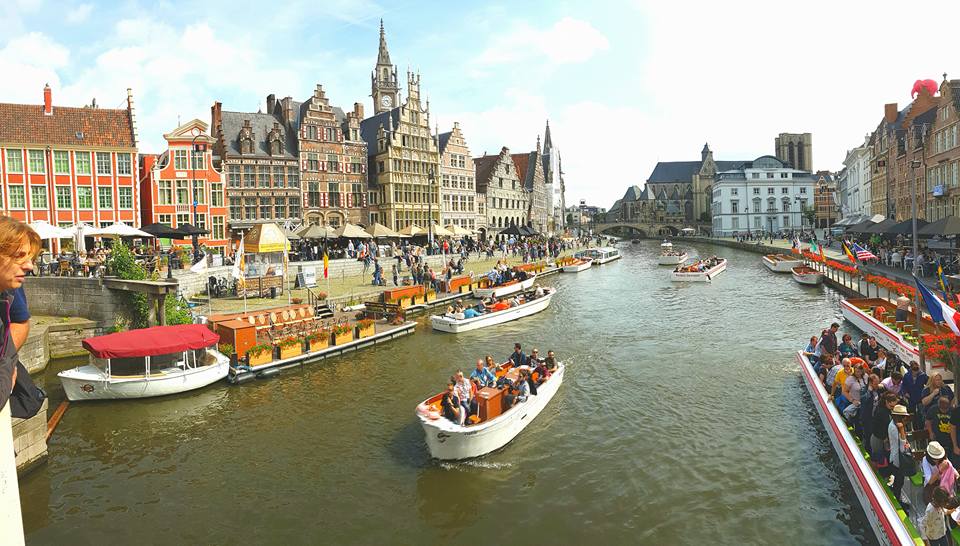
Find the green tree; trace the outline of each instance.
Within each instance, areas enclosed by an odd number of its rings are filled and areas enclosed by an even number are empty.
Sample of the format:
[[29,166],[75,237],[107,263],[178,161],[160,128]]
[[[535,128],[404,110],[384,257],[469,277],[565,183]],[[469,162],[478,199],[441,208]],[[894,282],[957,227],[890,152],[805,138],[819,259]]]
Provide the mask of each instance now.
[[[129,280],[144,280],[148,277],[146,271],[141,264],[137,263],[131,249],[118,240],[113,246],[108,265],[109,269],[120,279]],[[148,324],[150,309],[146,295],[138,292],[127,292],[128,305],[132,311],[132,316],[130,322],[131,328],[145,328]]]
[[812,228],[815,227],[816,213],[815,209],[805,204],[802,209],[802,217],[806,220],[808,225]]

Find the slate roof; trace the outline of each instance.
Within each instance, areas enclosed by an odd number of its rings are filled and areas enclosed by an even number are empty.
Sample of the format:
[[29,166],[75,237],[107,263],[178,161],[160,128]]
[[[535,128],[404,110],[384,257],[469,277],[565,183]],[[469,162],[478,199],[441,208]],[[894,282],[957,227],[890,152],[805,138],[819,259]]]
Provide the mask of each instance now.
[[[661,183],[690,182],[693,176],[700,172],[702,161],[678,161],[674,162],[658,162],[654,170],[646,181],[649,183]],[[745,161],[715,161],[716,168],[717,172],[735,169],[747,162]]]
[[[282,119],[271,114],[222,111],[222,125],[226,156],[238,156],[255,158],[298,159],[297,132],[286,126]],[[267,140],[267,134],[274,128],[274,123],[278,123],[284,136],[284,148],[282,156],[273,156],[268,153]],[[238,137],[245,120],[250,120],[255,140],[253,154],[241,154]],[[299,112],[299,102],[295,107]]]
[[[389,116],[393,116],[393,128],[399,127],[400,117],[400,107],[395,108],[375,115],[369,118],[362,120],[360,124],[360,130],[361,138],[367,143],[368,157],[374,157],[377,153],[377,136],[379,127],[382,125],[387,132],[391,131],[387,121]],[[376,172],[372,170],[368,172]]]
[[441,156],[444,152],[447,145],[452,134],[452,130],[448,132],[439,134],[438,137],[438,145],[439,153]]
[[499,161],[499,155],[487,155],[473,159],[476,171],[477,191],[484,194],[492,172]]
[[621,209],[622,208],[622,204],[625,198],[623,199],[618,199],[611,207],[608,211],[609,212],[615,212]]
[[[128,110],[92,108],[61,107],[54,105],[53,114],[48,116],[43,114],[43,105],[31,105],[0,103],[0,142],[23,144],[89,146],[124,148],[136,148],[136,141],[131,120]],[[77,132],[82,133],[82,138],[77,138]]]
[[637,185],[633,185],[627,190],[622,199],[624,201],[635,201],[641,198],[642,190]]

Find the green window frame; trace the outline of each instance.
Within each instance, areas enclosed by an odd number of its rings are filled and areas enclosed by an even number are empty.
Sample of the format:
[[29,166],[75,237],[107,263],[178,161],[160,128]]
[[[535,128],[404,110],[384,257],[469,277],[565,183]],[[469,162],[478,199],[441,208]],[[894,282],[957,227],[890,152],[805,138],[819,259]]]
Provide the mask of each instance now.
[[71,188],[70,186],[56,186],[55,191],[56,205],[58,209],[72,209],[73,204]]
[[48,207],[47,188],[45,185],[31,185],[30,189],[31,207],[35,209],[45,209]]
[[70,169],[69,152],[64,150],[56,150],[53,152],[54,166],[54,173],[59,175],[70,174]]
[[78,186],[76,191],[78,208],[88,210],[93,208],[93,189],[89,186]]
[[74,152],[76,173],[79,175],[91,175],[91,158],[89,152]]
[[100,209],[113,209],[113,198],[112,187],[108,186],[103,187],[98,187],[98,205]]

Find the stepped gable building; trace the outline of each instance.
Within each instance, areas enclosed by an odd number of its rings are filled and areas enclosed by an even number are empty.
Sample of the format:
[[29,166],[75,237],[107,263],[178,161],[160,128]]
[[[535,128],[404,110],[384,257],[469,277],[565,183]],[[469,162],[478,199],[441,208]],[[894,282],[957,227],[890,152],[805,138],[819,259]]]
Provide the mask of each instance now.
[[701,152],[701,161],[684,161],[658,162],[656,166],[646,182],[646,190],[651,192],[657,207],[662,208],[663,222],[674,223],[690,223],[698,221],[709,221],[712,216],[711,207],[713,200],[713,181],[717,172],[734,169],[746,161],[715,161],[710,147],[706,143]]
[[136,227],[140,221],[140,201],[137,182],[138,153],[132,92],[127,88],[127,106],[122,109],[99,108],[94,100],[91,105],[82,107],[54,106],[52,88],[48,85],[43,88],[43,104],[0,104],[0,213],[28,222],[43,220],[55,225],[67,226],[81,222],[100,227],[119,221]]
[[926,175],[925,194],[930,197],[926,200],[926,220],[933,222],[951,215],[960,215],[960,114],[960,80],[947,80],[946,73],[940,87],[940,99],[932,129],[932,133],[927,140],[926,151]]
[[429,101],[421,102],[420,75],[407,71],[407,95],[401,104],[395,67],[390,64],[383,27],[381,22],[380,47],[377,63],[372,74],[372,93],[375,115],[362,121],[360,125],[361,138],[366,142],[369,186],[369,222],[379,222],[394,230],[400,230],[412,224],[426,229],[429,223],[439,223],[441,219],[439,151],[430,127]]
[[363,106],[355,102],[353,111],[345,113],[341,108],[331,106],[322,86],[318,84],[313,95],[300,105],[300,117],[298,138],[301,172],[303,215],[303,223],[338,227],[346,223],[367,223],[368,219],[365,210],[367,199],[367,147],[360,135],[360,123],[363,118]]
[[540,140],[538,135],[536,150],[528,153],[511,155],[516,166],[518,177],[521,181],[524,189],[527,193],[527,205],[525,225],[529,225],[541,233],[545,233],[550,229],[548,212],[549,206],[544,174]]
[[775,139],[775,157],[788,163],[796,169],[812,172],[812,137],[811,133],[780,133]]
[[454,224],[470,231],[482,227],[483,222],[478,211],[478,203],[475,176],[475,168],[469,149],[458,122],[455,122],[452,130],[438,135],[438,144],[440,156],[440,167],[442,206],[442,225]]
[[[229,239],[224,181],[221,174],[214,166],[212,152],[216,140],[207,133],[208,125],[199,119],[195,119],[164,135],[168,149],[159,155],[142,155],[140,165],[140,191],[143,224],[161,223],[175,228],[185,224],[191,224],[210,233],[198,238],[198,242],[221,253],[228,251]],[[188,239],[177,244],[190,244]]]
[[[486,228],[481,230],[484,237],[496,238],[498,233],[511,225],[522,226],[526,224],[528,217],[528,194],[519,175],[515,161],[508,148],[504,146],[498,155],[486,155],[473,159],[476,169],[477,191],[486,211]],[[521,156],[528,157],[527,153]]]
[[289,97],[277,101],[272,94],[267,97],[267,112],[237,112],[224,110],[218,101],[211,108],[215,160],[226,175],[227,183],[228,221],[232,229],[245,230],[257,223],[297,221],[301,218],[301,200],[302,196],[298,142],[300,104]]

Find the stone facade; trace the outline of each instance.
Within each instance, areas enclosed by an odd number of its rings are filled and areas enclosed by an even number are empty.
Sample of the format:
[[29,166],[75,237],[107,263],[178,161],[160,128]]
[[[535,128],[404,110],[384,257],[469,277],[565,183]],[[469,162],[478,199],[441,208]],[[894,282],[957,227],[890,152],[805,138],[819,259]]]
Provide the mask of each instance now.
[[788,163],[797,169],[809,172],[813,172],[812,151],[812,137],[811,133],[803,133],[799,134],[787,133],[781,133],[775,139],[775,156],[779,159]]
[[536,150],[528,153],[512,155],[520,179],[527,194],[527,210],[525,224],[532,227],[540,233],[545,233],[550,229],[549,220],[549,212],[548,197],[545,181],[540,141],[538,136]]
[[819,171],[813,175],[815,187],[815,197],[814,202],[816,227],[822,228],[826,228],[831,226],[841,218],[838,205],[839,200],[837,196],[838,187],[832,174],[827,171]]
[[331,106],[322,86],[318,84],[312,96],[301,104],[301,114],[298,137],[303,189],[303,223],[338,227],[346,223],[367,223],[365,209],[367,198],[367,153],[366,144],[360,137],[360,122],[363,118],[363,106],[355,102],[353,111],[346,113],[340,108]]
[[813,205],[815,185],[810,173],[792,168],[789,163],[772,156],[762,156],[755,160],[743,163],[740,167],[718,172],[713,191],[714,200],[711,207],[713,218],[713,234],[727,236],[744,232],[762,232],[773,233],[784,230],[804,228],[803,210]]
[[928,197],[926,201],[926,220],[933,222],[948,216],[960,214],[960,114],[960,80],[944,80],[940,87],[940,99],[931,135],[926,146],[926,176],[925,193]]
[[710,207],[713,200],[713,179],[716,172],[738,168],[747,161],[715,161],[710,146],[706,143],[701,151],[701,161],[682,161],[658,162],[655,168],[646,181],[646,187],[661,212],[662,222],[680,224],[702,221],[709,221],[712,216]]
[[485,203],[486,217],[486,228],[483,236],[494,237],[502,230],[512,225],[525,226],[528,215],[527,201],[528,197],[508,147],[503,147],[498,155],[487,155],[473,159],[476,169],[477,191],[482,197]]
[[438,144],[440,155],[440,176],[441,180],[442,220],[443,225],[453,224],[469,230],[479,229],[484,223],[478,213],[478,200],[476,188],[475,169],[468,145],[462,133],[459,123],[455,122],[452,130],[438,135]]
[[873,148],[870,144],[870,135],[867,135],[863,144],[848,151],[844,161],[843,179],[838,181],[838,185],[841,189],[840,202],[843,217],[852,216],[871,216],[873,156],[872,157]]

